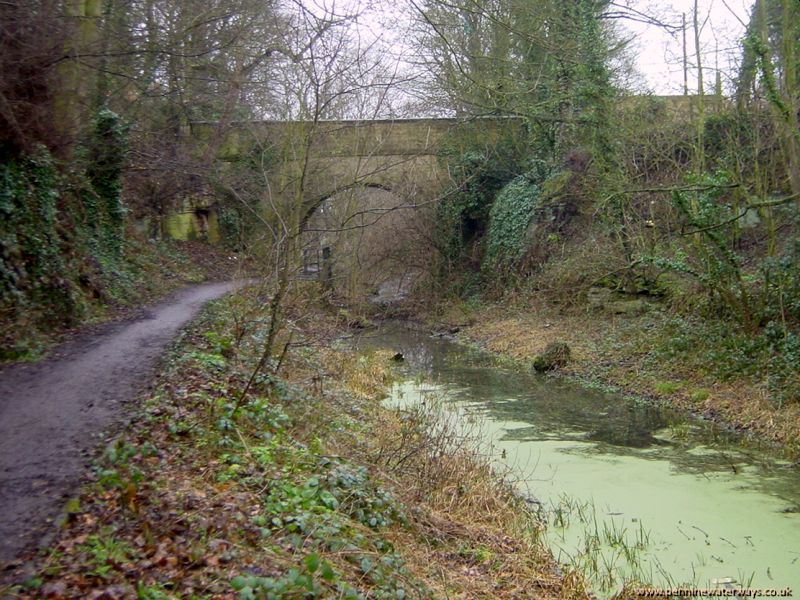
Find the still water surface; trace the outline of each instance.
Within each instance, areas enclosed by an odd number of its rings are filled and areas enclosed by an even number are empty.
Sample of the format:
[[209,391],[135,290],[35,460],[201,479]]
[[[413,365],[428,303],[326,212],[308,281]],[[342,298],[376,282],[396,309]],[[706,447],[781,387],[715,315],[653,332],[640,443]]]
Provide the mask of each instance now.
[[708,423],[689,418],[655,406],[501,366],[493,358],[458,344],[396,327],[364,337],[357,344],[363,348],[386,348],[403,352],[405,380],[395,385],[388,403],[402,407],[439,397],[449,413],[465,421],[479,421],[480,431],[498,461],[511,468],[522,492],[533,498],[548,521],[547,543],[561,564],[576,565],[589,575],[595,590],[605,596],[618,589],[622,579],[633,576],[659,586],[693,585],[698,587],[745,586],[783,590],[788,587],[800,596],[800,473],[786,461]]

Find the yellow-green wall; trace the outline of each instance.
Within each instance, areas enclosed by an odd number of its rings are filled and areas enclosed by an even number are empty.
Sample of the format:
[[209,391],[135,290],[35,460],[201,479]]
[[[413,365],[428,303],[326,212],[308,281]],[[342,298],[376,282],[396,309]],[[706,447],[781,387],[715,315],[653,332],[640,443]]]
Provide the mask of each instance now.
[[212,243],[220,243],[219,225],[216,212],[209,212],[208,221],[207,236],[203,236],[200,231],[198,219],[193,212],[185,212],[169,215],[164,218],[163,225],[164,233],[173,239],[182,241],[203,239]]

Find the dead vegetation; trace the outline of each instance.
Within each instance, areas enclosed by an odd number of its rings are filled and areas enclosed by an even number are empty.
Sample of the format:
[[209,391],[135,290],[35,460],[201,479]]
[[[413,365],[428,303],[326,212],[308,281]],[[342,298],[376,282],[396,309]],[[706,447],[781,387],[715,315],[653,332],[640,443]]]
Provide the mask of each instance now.
[[298,297],[287,316],[297,344],[287,357],[281,377],[262,372],[256,379],[246,403],[236,400],[257,358],[263,315],[252,308],[267,301],[262,292],[251,290],[246,300],[236,296],[220,302],[180,341],[135,423],[107,447],[81,495],[67,503],[65,522],[50,549],[8,574],[17,584],[0,592],[16,598],[530,598],[586,598],[578,578],[563,578],[538,540],[540,523],[477,451],[471,438],[427,409],[402,412],[383,408],[379,401],[392,377],[388,355],[355,356],[351,351],[332,349],[331,342],[342,331],[334,318],[318,313]]
[[[695,322],[693,333],[682,337],[673,331],[679,322],[681,328],[692,328],[691,323],[685,323],[657,310],[638,315],[598,315],[588,310],[566,309],[542,303],[532,304],[529,299],[524,306],[486,306],[473,311],[472,318],[475,324],[462,330],[463,336],[491,351],[528,365],[552,342],[566,342],[572,350],[572,361],[559,371],[563,375],[616,387],[625,392],[662,401],[740,430],[749,432],[766,441],[781,444],[790,456],[795,456],[800,435],[800,407],[795,403],[775,404],[761,372],[725,379],[709,371],[710,365],[704,353],[710,352],[718,341],[709,334],[707,340],[709,348],[701,347],[695,338],[702,337],[708,325]],[[677,347],[678,343],[692,344],[690,348]]]

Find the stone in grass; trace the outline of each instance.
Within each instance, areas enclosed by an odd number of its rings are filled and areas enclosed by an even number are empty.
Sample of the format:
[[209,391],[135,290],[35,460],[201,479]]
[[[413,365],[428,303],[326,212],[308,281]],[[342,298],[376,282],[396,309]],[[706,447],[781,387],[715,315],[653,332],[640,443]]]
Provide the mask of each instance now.
[[621,300],[608,303],[605,307],[607,311],[617,315],[628,316],[635,316],[647,312],[649,306],[643,299],[634,299],[632,300]]
[[569,346],[563,342],[552,342],[546,346],[543,352],[534,359],[533,364],[534,370],[538,372],[544,372],[553,370],[564,366],[569,362],[571,353]]

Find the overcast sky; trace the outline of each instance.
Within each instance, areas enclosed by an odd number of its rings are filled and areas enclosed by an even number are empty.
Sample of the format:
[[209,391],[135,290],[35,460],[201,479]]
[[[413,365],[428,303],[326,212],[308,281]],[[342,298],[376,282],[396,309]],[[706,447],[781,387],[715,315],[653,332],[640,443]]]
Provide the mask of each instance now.
[[[705,87],[707,93],[713,93],[717,66],[722,74],[723,91],[730,94],[741,56],[741,39],[744,33],[743,23],[748,22],[753,0],[698,0]],[[662,95],[683,94],[682,37],[680,31],[671,34],[659,27],[622,19],[619,23],[623,35],[628,34],[635,67],[641,74],[638,82],[640,90]],[[692,16],[694,0],[613,0],[619,5],[627,4],[643,14],[656,16],[661,21],[680,26],[685,12],[687,25],[687,49],[689,56],[689,93],[697,93],[697,77]],[[400,55],[410,51],[403,38],[402,28],[404,0],[371,0],[362,4],[356,1],[355,7],[367,4],[372,8],[363,15],[361,25],[387,40]],[[307,3],[328,5],[333,1],[338,7],[354,0],[303,0]]]
[[[748,22],[753,0],[698,0],[701,28],[701,43],[703,48],[704,74],[706,92],[713,92],[717,63],[723,74],[723,88],[729,91],[740,57],[740,41],[745,29],[740,22]],[[627,21],[623,26],[635,37],[632,42],[636,58],[636,65],[644,77],[647,87],[657,94],[683,94],[682,45],[680,32],[672,35],[656,27]],[[692,20],[693,0],[673,0],[669,2],[656,4],[658,13],[671,22],[681,24],[681,14],[685,12],[688,25],[687,40],[690,67],[689,80],[690,93],[695,93],[697,89],[694,50],[694,35],[691,28]],[[649,12],[654,3],[638,0],[633,5],[645,12]]]

